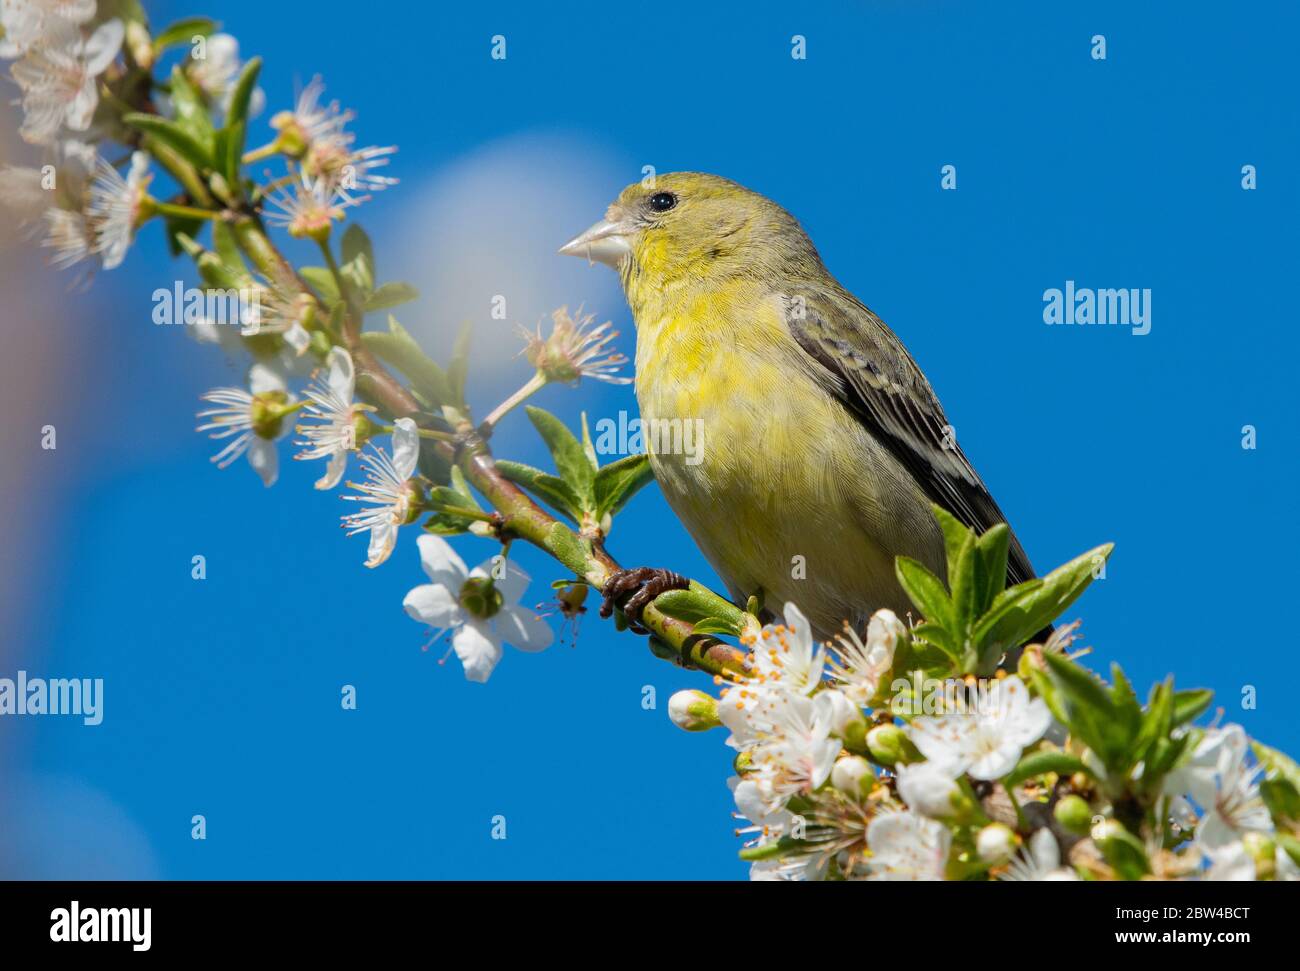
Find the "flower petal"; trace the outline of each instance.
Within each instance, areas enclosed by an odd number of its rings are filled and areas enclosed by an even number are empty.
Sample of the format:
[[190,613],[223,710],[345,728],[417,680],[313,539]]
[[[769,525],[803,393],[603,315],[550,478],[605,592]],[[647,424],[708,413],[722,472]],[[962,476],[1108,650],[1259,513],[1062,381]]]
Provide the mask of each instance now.
[[386,519],[385,521],[377,523],[371,527],[367,561],[365,565],[372,568],[376,567],[386,561],[390,556],[395,545],[398,531],[398,525]]
[[441,584],[458,593],[468,574],[465,564],[448,542],[441,537],[425,533],[418,537],[417,544],[422,566],[430,580],[436,584]]
[[411,589],[403,600],[403,606],[406,612],[411,618],[437,629],[445,629],[457,626],[462,622],[461,610],[456,598],[448,588],[440,584],[424,584]]
[[274,391],[287,391],[287,382],[283,373],[277,368],[260,361],[251,366],[249,372],[249,388],[253,395]]
[[394,423],[395,429],[392,435],[393,466],[399,477],[404,480],[409,478],[414,473],[418,460],[420,438],[414,421],[409,418],[401,418]]
[[494,619],[502,641],[526,652],[540,652],[550,646],[554,639],[554,633],[547,623],[530,610],[514,606],[504,606]]
[[112,19],[99,26],[86,41],[83,51],[87,74],[96,75],[101,73],[112,63],[121,47],[124,39],[125,29],[121,20]]
[[347,462],[347,451],[338,451],[331,455],[325,473],[315,484],[315,489],[326,490],[336,487],[341,480],[346,470]]
[[259,476],[266,487],[272,486],[278,478],[278,452],[273,442],[253,435],[248,451],[249,463]]
[[487,681],[502,655],[502,648],[474,622],[467,622],[458,628],[453,635],[452,640],[454,650],[464,667],[466,678],[471,681],[482,683]]
[[330,390],[345,402],[351,403],[354,394],[355,378],[353,361],[348,351],[340,347],[336,347],[331,350],[329,357],[329,369],[327,381]]

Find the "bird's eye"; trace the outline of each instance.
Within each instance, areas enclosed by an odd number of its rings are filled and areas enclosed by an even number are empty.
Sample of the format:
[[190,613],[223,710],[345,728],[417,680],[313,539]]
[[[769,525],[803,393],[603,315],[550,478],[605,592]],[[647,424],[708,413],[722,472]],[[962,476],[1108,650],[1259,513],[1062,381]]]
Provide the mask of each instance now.
[[677,198],[673,193],[667,192],[659,192],[650,197],[649,201],[649,205],[652,210],[656,212],[665,212],[673,208],[677,202]]

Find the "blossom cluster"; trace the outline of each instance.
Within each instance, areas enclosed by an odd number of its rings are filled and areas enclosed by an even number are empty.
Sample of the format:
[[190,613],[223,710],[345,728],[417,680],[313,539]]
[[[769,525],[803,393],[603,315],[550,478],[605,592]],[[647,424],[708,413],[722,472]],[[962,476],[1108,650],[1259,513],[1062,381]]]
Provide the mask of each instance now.
[[[915,714],[913,683],[895,663],[913,632],[888,609],[872,615],[864,639],[847,627],[834,644],[818,643],[797,605],[786,604],[783,619],[743,638],[749,649],[745,674],[722,679],[717,698],[695,689],[674,694],[669,707],[674,723],[692,732],[720,726],[728,730],[737,773],[729,782],[747,841],[741,855],[751,861],[751,879],[939,880],[944,879],[1060,880],[1111,879],[1122,876],[1109,844],[1130,835],[1111,816],[1104,789],[1105,772],[1053,716],[1046,702],[1017,674],[960,682],[958,695],[973,701],[933,714]],[[1249,741],[1240,725],[1183,729],[1196,739],[1184,761],[1162,781],[1163,835],[1148,834],[1142,850],[1155,877],[1219,879],[1300,879],[1300,866],[1275,838],[1277,829],[1261,794],[1262,766],[1252,763]],[[1052,754],[1071,752],[1094,773],[1065,774]]]

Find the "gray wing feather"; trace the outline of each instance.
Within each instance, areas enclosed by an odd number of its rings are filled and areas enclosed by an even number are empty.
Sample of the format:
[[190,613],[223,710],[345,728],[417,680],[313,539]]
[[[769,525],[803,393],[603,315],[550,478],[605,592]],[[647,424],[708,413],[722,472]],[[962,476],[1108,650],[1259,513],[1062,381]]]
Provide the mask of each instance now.
[[[871,310],[841,288],[824,287],[792,294],[781,294],[786,321],[795,340],[815,363],[827,389],[839,398],[912,474],[930,498],[979,534],[1006,519],[955,440],[941,406],[930,385],[900,341]],[[1008,560],[1008,579],[1013,585],[1035,576],[1024,550],[1012,534]]]

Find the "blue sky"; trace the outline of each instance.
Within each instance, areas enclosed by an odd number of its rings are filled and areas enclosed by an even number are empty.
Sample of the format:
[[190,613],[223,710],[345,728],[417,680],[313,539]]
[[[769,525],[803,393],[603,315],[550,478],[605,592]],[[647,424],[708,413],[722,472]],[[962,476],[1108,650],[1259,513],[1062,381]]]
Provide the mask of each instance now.
[[[216,14],[250,54],[262,53],[268,107],[250,140],[315,72],[356,115],[360,140],[401,146],[391,171],[404,180],[357,213],[376,241],[381,276],[406,275],[424,296],[399,314],[431,349],[442,349],[466,316],[480,329],[472,398],[481,415],[527,374],[487,315],[491,294],[509,295],[511,328],[566,302],[615,319],[630,355],[634,329],[612,273],[553,254],[647,166],[724,174],[781,202],[804,223],[830,269],[898,332],[931,379],[962,441],[1041,571],[1107,539],[1118,544],[1106,576],[1074,608],[1098,669],[1117,659],[1140,688],[1175,671],[1180,685],[1213,687],[1225,715],[1268,743],[1300,750],[1285,677],[1295,669],[1280,609],[1293,598],[1295,457],[1296,92],[1291,66],[1296,14],[1277,5],[1217,14],[1203,5],[896,2],[744,6],[742,14],[699,4],[438,6],[392,1],[359,18],[354,7],[225,1],[216,8],[146,1],[156,23],[199,12]],[[9,862],[23,874],[202,878],[741,878],[721,734],[690,736],[671,727],[664,710],[671,691],[707,682],[654,659],[643,642],[586,616],[578,639],[533,656],[510,651],[487,686],[467,683],[399,607],[406,590],[422,581],[412,533],[380,570],[364,569],[364,541],[341,537],[339,498],[310,488],[320,469],[286,461],[280,484],[267,492],[244,464],[220,473],[193,427],[197,393],[237,377],[218,354],[149,321],[149,294],[182,272],[151,227],[123,266],[78,295],[47,274],[50,299],[67,308],[78,354],[59,400],[60,445],[27,512],[29,597],[13,627],[16,661],[31,672],[105,678],[105,723],[92,729],[55,719],[9,720],[2,726],[23,839]],[[610,546],[623,563],[666,565],[713,583],[708,567],[652,487],[618,521]],[[1152,331],[1044,326],[1042,293],[1070,279],[1080,286],[1152,290]],[[631,389],[549,388],[539,401],[570,421],[636,411]],[[521,416],[494,440],[499,455],[543,459]],[[538,601],[557,572],[545,558],[520,552]],[[493,552],[485,542],[459,542],[471,564]],[[340,709],[341,685],[357,686],[359,709]],[[957,166],[957,191],[939,190],[944,164]],[[194,813],[207,816],[208,840],[189,838]],[[489,59],[492,35],[507,37],[507,60]],[[1244,164],[1258,167],[1258,190],[1241,190]],[[207,557],[208,580],[189,578],[194,554]],[[807,60],[790,58],[791,35],[807,37]],[[1107,36],[1107,60],[1088,56],[1096,33]],[[1241,448],[1243,425],[1258,429],[1258,449]],[[506,817],[508,839],[490,839],[495,815]],[[1243,686],[1257,687],[1257,707],[1242,710]]]

